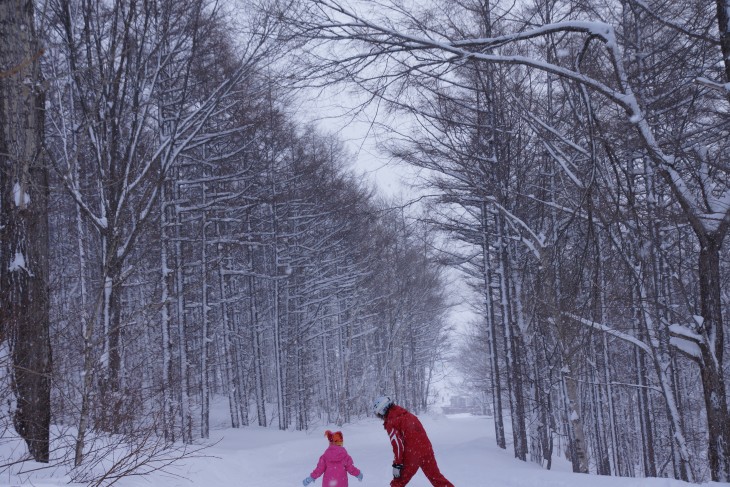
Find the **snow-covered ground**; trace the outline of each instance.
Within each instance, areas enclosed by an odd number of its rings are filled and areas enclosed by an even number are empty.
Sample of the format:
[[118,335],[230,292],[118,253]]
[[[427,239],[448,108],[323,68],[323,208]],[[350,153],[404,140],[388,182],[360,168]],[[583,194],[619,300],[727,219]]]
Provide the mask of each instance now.
[[[328,444],[323,435],[325,429],[339,429],[332,425],[320,427],[308,432],[280,431],[274,428],[253,427],[235,430],[224,427],[221,420],[211,434],[211,442],[217,442],[196,457],[186,459],[184,463],[144,477],[131,477],[120,480],[116,485],[127,487],[209,486],[214,487],[297,487],[311,471]],[[565,461],[557,461],[554,470],[547,471],[532,463],[515,460],[510,451],[501,450],[495,446],[492,418],[464,415],[451,415],[425,414],[421,418],[432,440],[442,472],[458,487],[687,487],[687,483],[666,479],[640,479],[574,475]],[[386,487],[390,480],[392,455],[388,439],[380,421],[369,419],[339,428],[344,434],[344,445],[364,475],[362,483],[350,476],[350,487]],[[48,486],[67,485],[68,477],[47,475],[16,477],[6,471],[0,477],[0,485],[27,485]],[[429,487],[427,479],[419,472],[408,486],[413,487]],[[711,483],[712,487],[730,487],[730,484]],[[321,478],[313,485],[321,487]]]
[[[494,442],[492,418],[467,415],[448,416],[429,414],[421,417],[432,441],[441,470],[448,479],[458,487],[622,487],[686,487],[686,483],[665,479],[633,479],[578,475],[570,472],[570,464],[559,460],[555,470],[547,471],[534,464],[515,460],[511,452],[499,449]],[[217,457],[190,462],[176,472],[190,480],[155,478],[151,485],[179,486],[192,485],[264,487],[297,487],[316,465],[317,460],[328,444],[323,435],[326,426],[310,432],[283,432],[270,429],[254,428],[235,431],[230,429],[217,431],[216,435],[223,439],[207,453]],[[344,445],[364,475],[362,484],[350,476],[350,486],[388,486],[391,479],[392,450],[381,420],[370,419],[340,428],[345,438]],[[408,486],[427,487],[431,485],[420,471]],[[119,484],[125,486],[150,486],[150,480],[130,479]],[[315,485],[319,487],[322,483],[320,478]]]

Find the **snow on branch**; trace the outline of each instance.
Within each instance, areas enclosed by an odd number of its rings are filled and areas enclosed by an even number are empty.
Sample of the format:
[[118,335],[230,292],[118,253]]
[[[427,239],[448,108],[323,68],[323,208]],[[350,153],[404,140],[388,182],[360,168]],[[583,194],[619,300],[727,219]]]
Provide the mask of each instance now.
[[[702,361],[702,355],[700,346],[705,342],[702,337],[685,326],[677,324],[671,324],[669,330],[671,335],[670,344],[694,361]],[[564,316],[590,328],[601,331],[636,346],[648,354],[653,355],[653,351],[649,345],[643,341],[631,335],[612,328],[608,326],[579,316],[571,313],[563,313]]]
[[680,337],[674,336],[670,336],[670,345],[671,345],[694,361],[698,362],[702,362],[702,354],[699,345],[695,342]]
[[636,346],[651,356],[654,352],[646,343],[631,335],[612,328],[606,325],[592,321],[571,313],[563,313],[564,316],[590,328],[601,331]]
[[562,33],[571,32],[588,34],[599,39],[608,44],[615,43],[614,29],[611,25],[603,22],[579,21],[566,21],[556,23],[546,24],[533,29],[523,31],[502,36],[487,38],[479,38],[453,42],[452,45],[459,47],[479,47],[492,49],[500,46],[519,41],[542,37],[555,33]]
[[[531,251],[535,257],[539,259],[545,246],[545,237],[541,234],[536,234],[525,221],[515,215],[498,202],[496,198],[492,197],[487,198],[501,213],[507,217],[507,220],[511,227],[515,229],[521,240]],[[521,228],[527,233],[528,238],[523,237],[520,228]]]
[[706,78],[702,77],[695,78],[695,83],[708,88],[725,93],[726,94],[730,94],[730,83],[718,83]]
[[679,324],[672,324],[669,326],[670,338],[670,344],[693,360],[700,362],[703,361],[701,347],[705,342],[704,338],[699,334],[693,331],[687,326]]

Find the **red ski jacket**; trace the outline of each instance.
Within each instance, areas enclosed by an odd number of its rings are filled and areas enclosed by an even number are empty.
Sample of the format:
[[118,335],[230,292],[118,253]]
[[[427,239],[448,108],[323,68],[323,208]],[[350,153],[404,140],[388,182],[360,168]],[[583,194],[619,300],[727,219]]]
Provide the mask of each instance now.
[[384,427],[390,438],[394,454],[394,464],[419,463],[423,459],[433,457],[433,448],[424,428],[419,420],[416,416],[400,406],[392,405],[387,411],[384,422]]

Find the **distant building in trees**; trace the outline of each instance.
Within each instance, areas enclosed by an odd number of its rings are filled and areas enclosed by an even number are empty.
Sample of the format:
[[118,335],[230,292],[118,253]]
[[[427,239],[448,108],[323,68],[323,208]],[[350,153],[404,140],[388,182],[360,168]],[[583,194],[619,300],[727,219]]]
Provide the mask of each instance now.
[[453,414],[468,413],[477,415],[484,414],[491,414],[491,411],[485,410],[488,406],[484,401],[480,401],[477,397],[465,395],[454,395],[449,398],[449,405],[441,407],[444,414]]

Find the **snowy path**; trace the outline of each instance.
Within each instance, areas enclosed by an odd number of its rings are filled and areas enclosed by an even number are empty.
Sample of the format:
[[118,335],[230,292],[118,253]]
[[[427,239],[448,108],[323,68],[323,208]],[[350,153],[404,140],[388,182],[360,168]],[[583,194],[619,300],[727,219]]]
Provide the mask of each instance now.
[[[241,487],[297,487],[315,466],[318,458],[328,445],[322,434],[327,427],[321,427],[307,433],[258,428],[251,428],[239,430],[221,429],[211,432],[222,440],[206,452],[213,458],[191,459],[175,471],[185,479],[156,474],[147,478],[129,478],[117,484],[126,487],[156,486],[163,487],[182,486]],[[483,417],[426,415],[421,418],[432,440],[442,472],[458,487],[687,487],[687,483],[666,479],[635,479],[577,475],[568,471],[569,465],[561,461],[556,470],[546,471],[533,464],[514,460],[511,451],[502,451],[494,444],[492,419]],[[350,487],[385,487],[389,486],[392,456],[388,439],[381,422],[371,419],[343,427],[345,446],[364,475],[362,484],[350,476]],[[430,487],[428,480],[420,473],[410,482],[409,487]],[[321,487],[321,478],[313,485]],[[714,483],[713,487],[730,485]]]

